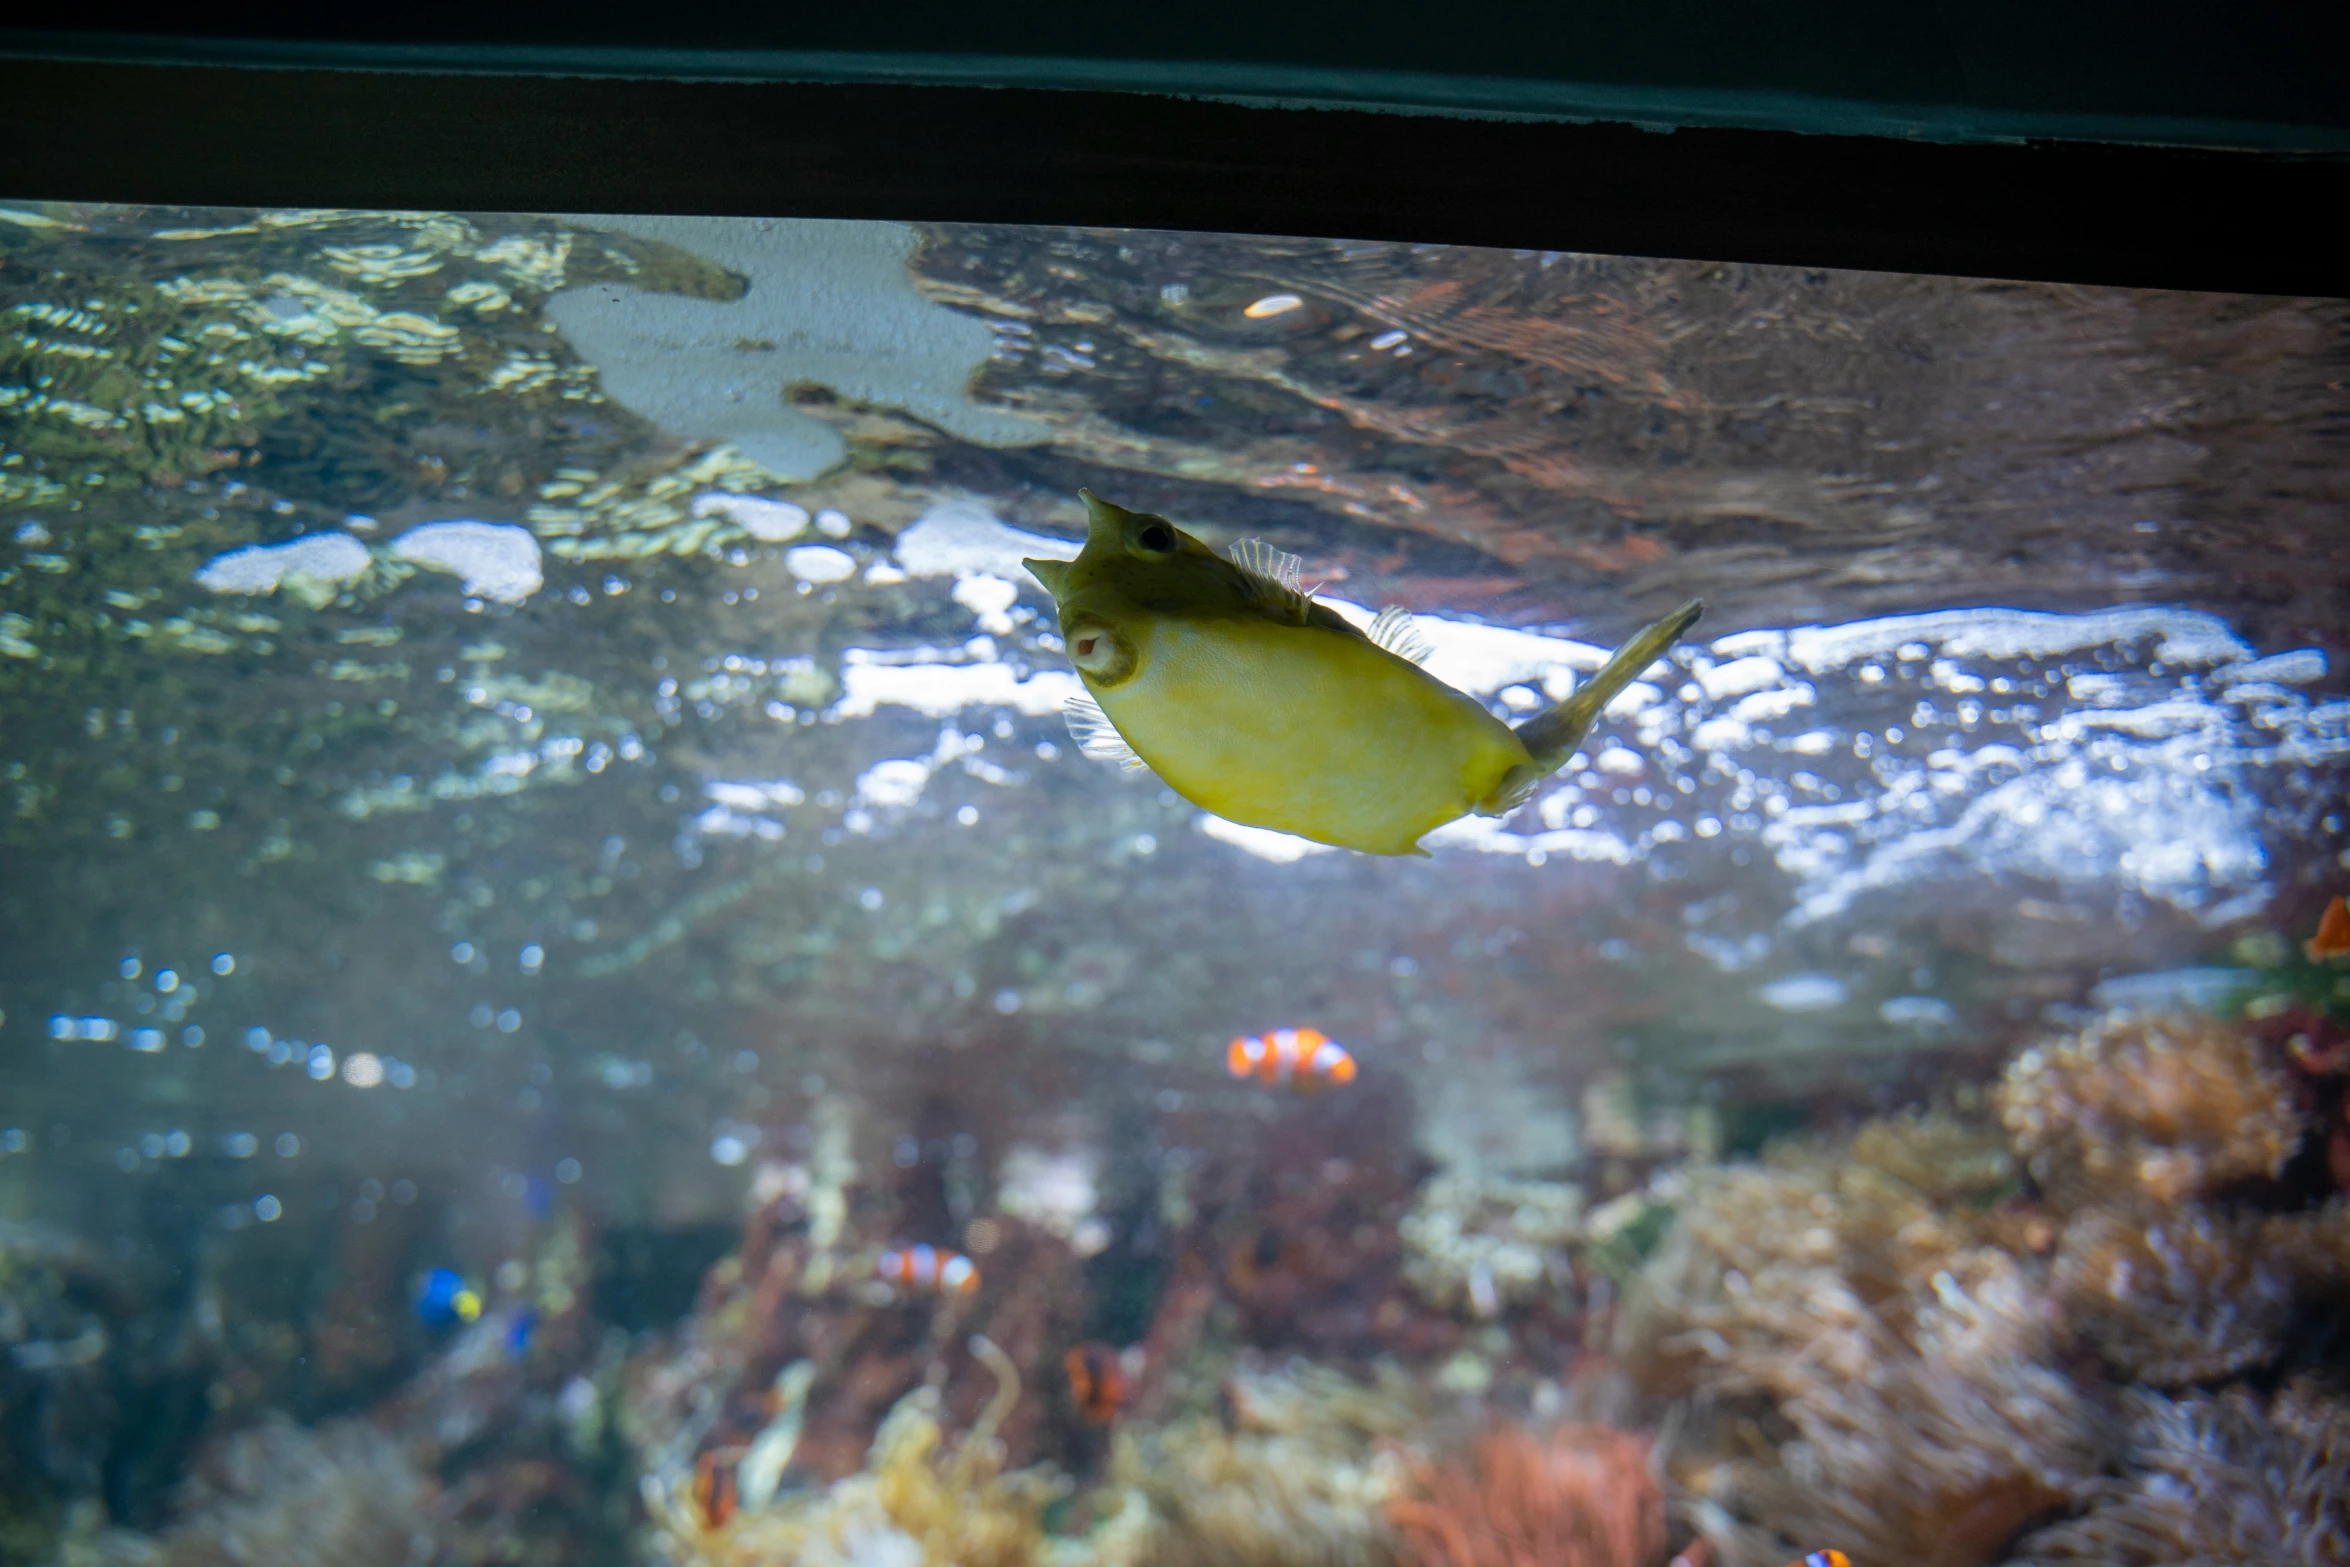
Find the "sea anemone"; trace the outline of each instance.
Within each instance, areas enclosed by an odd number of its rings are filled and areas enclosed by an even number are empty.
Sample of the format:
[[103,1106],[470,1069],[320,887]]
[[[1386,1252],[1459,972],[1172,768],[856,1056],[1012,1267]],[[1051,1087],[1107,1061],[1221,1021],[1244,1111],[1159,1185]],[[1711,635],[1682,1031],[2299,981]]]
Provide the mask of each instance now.
[[1992,1129],[1941,1111],[1912,1112],[1873,1119],[1856,1130],[1846,1151],[1851,1162],[1889,1176],[1929,1200],[1947,1206],[1978,1203],[2014,1186],[2017,1166],[2003,1139]]
[[1391,1444],[1417,1423],[1418,1412],[1398,1376],[1389,1375],[1370,1388],[1323,1369],[1294,1363],[1269,1371],[1243,1371],[1226,1387],[1231,1425],[1199,1417],[1138,1440],[1121,1440],[1117,1467],[1125,1480],[1145,1494],[1158,1518],[1142,1555],[1147,1567],[1389,1567],[1398,1560],[1399,1540],[1383,1514],[1384,1504],[1400,1489],[1402,1461]]
[[2232,1376],[2270,1362],[2281,1351],[2293,1316],[2304,1251],[2318,1236],[2308,1220],[2299,1216],[2231,1215],[2203,1204],[2152,1212],[2097,1207],[2076,1216],[2067,1224],[2050,1273],[2050,1290],[2074,1330],[2123,1377],[2161,1387],[2176,1387]]
[[1664,1497],[1648,1466],[1649,1443],[1642,1437],[1601,1426],[1566,1425],[1541,1438],[1515,1424],[1497,1427],[1479,1440],[1470,1463],[1412,1466],[1408,1493],[1390,1498],[1385,1511],[1417,1567],[1652,1567],[1664,1557],[1667,1542]]
[[1805,1343],[1751,1344],[1719,1381],[1723,1392],[1754,1394],[1716,1410],[1710,1441],[1690,1442],[1672,1455],[1671,1471],[1687,1492],[1692,1519],[1732,1567],[1773,1567],[1822,1541],[1837,1542],[1859,1558],[1946,1567],[1989,1563],[2013,1532],[2068,1502],[2102,1468],[2108,1445],[2101,1422],[2069,1377],[2047,1363],[2048,1333],[2037,1298],[2010,1258],[1987,1248],[1938,1273],[1931,1301],[1918,1307],[1907,1335],[1894,1334],[1849,1297],[1825,1291],[1808,1302],[1823,1324]]
[[1906,1181],[1851,1159],[1836,1145],[1806,1143],[1774,1149],[1769,1163],[1728,1167],[1687,1177],[1674,1225],[1638,1277],[1617,1323],[1617,1352],[1652,1391],[1681,1394],[1714,1383],[1723,1367],[1754,1349],[1766,1361],[1830,1325],[1810,1314],[1810,1301],[1830,1292],[1900,1333],[1936,1270],[1978,1242],[1982,1222],[1970,1209],[1939,1206]]
[[1493,1316],[1506,1306],[1530,1302],[1571,1277],[1566,1247],[1577,1235],[1583,1197],[1580,1187],[1559,1183],[1480,1178],[1450,1172],[1428,1181],[1399,1228],[1404,1247],[1403,1277],[1425,1301],[1441,1310],[1471,1309],[1479,1316]]
[[1025,1567],[1043,1555],[1043,1511],[1061,1492],[1054,1478],[1035,1472],[1004,1473],[996,1431],[1020,1395],[1018,1373],[1002,1350],[981,1338],[972,1345],[975,1354],[998,1379],[998,1393],[961,1441],[948,1445],[937,1419],[938,1393],[927,1386],[901,1400],[883,1421],[863,1471],[815,1492],[784,1496],[763,1507],[746,1508],[714,1524],[678,1483],[664,1487],[649,1476],[643,1490],[667,1558],[681,1567],[763,1567],[786,1562],[808,1567],[849,1567],[886,1563],[894,1567]]
[[2059,1206],[2074,1207],[2099,1199],[2177,1202],[2244,1178],[2277,1176],[2302,1140],[2304,1125],[2287,1076],[2266,1058],[2259,1043],[2232,1024],[2194,1014],[2143,1015],[2116,1011],[2070,1036],[2025,1051],[2011,1063],[1998,1090],[1999,1112],[2018,1154],[2041,1189]]
[[[1619,1349],[1654,1389],[1698,1395],[1681,1409],[1666,1461],[1684,1509],[1728,1567],[1772,1567],[1829,1541],[1865,1559],[1960,1567],[1989,1562],[2010,1534],[2069,1501],[2102,1466],[2109,1445],[2097,1412],[2055,1364],[2054,1327],[2026,1264],[1985,1240],[1989,1217],[1964,1205],[1946,1207],[1882,1168],[1850,1162],[1846,1147],[1810,1143],[1777,1151],[1773,1165],[1733,1168],[1693,1178],[1676,1228],[1640,1275],[1619,1324]],[[1871,1147],[1912,1137],[1916,1123],[1877,1128]]]
[[2104,1567],[2151,1567],[2172,1563],[2342,1567],[2350,1563],[2350,1404],[2305,1382],[2290,1384],[2266,1405],[2242,1389],[2176,1398],[2139,1390],[2128,1395],[2131,1442],[2125,1471],[2090,1488],[2084,1515],[2040,1530],[2025,1539],[2010,1567],[2056,1567],[2096,1562]]

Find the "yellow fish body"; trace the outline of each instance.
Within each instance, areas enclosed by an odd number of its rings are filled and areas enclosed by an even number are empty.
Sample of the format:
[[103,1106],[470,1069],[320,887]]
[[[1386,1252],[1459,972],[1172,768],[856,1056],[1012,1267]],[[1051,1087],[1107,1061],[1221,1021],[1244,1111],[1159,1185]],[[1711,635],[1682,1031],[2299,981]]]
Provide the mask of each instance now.
[[1467,814],[1505,815],[1570,755],[1602,708],[1676,640],[1701,611],[1694,602],[1636,637],[1568,701],[1512,730],[1479,702],[1420,669],[1408,618],[1390,610],[1365,634],[1302,590],[1292,559],[1252,543],[1226,561],[1161,517],[1130,512],[1087,494],[1089,537],[1077,561],[1024,563],[1054,596],[1071,660],[1115,737],[1085,730],[1091,715],[1073,715],[1073,727],[1095,754],[1119,741],[1183,797],[1228,820],[1382,855],[1414,854],[1424,833]]

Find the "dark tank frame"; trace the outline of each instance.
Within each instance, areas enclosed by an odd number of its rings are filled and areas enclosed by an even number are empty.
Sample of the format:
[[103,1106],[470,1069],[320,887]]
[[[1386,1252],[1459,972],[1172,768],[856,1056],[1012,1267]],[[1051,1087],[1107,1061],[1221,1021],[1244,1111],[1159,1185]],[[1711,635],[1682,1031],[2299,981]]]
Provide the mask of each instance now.
[[502,0],[333,9],[268,0],[226,14],[134,3],[91,15],[20,11],[0,27],[0,183],[9,197],[156,205],[303,206],[767,215],[1167,228],[1438,242],[2241,292],[2350,294],[2334,226],[2350,207],[2350,61],[2339,16],[2277,0],[2196,6],[2172,0],[1997,0],[1891,8],[1876,0],[1644,0],[1640,5],[1480,0],[1442,8],[1365,0],[1344,8],[1196,0],[1180,11],[1044,0],[1013,9],[917,0],[861,8],[776,1],[625,11]]

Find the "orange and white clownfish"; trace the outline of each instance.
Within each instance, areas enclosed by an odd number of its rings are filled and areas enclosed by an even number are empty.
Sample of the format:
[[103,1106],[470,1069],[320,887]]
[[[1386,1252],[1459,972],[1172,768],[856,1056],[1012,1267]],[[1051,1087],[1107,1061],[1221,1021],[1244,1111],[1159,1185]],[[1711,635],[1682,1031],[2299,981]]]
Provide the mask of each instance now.
[[737,1512],[739,1503],[735,1462],[742,1450],[738,1448],[705,1450],[697,1456],[693,1471],[692,1494],[707,1526],[713,1529],[723,1527]]
[[1791,1563],[1788,1567],[1851,1567],[1849,1559],[1841,1550],[1828,1549],[1809,1553],[1798,1563]]
[[2305,952],[2312,963],[2327,962],[2350,953],[2350,900],[2341,895],[2335,895],[2322,913],[2318,930],[2305,944]]
[[1227,1047],[1227,1067],[1232,1076],[1243,1079],[1254,1078],[1268,1085],[1292,1085],[1307,1091],[1326,1084],[1342,1085],[1353,1081],[1357,1070],[1355,1059],[1344,1047],[1313,1028],[1284,1028],[1266,1034],[1235,1037]]
[[1120,1352],[1105,1343],[1087,1342],[1071,1347],[1064,1356],[1064,1368],[1069,1384],[1072,1404],[1084,1419],[1095,1425],[1107,1424],[1117,1415],[1128,1393],[1125,1370]]
[[876,1266],[882,1280],[914,1291],[933,1291],[943,1295],[966,1296],[976,1291],[981,1281],[977,1267],[966,1255],[918,1243],[909,1247],[894,1248],[882,1253]]

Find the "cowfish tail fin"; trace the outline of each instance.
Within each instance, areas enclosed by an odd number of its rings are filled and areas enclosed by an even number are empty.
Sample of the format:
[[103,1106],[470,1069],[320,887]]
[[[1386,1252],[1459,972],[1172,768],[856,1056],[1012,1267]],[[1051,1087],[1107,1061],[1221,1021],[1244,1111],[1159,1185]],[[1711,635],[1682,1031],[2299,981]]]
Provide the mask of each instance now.
[[1530,763],[1517,765],[1508,770],[1493,790],[1473,807],[1472,814],[1494,818],[1506,818],[1527,801],[1538,785],[1556,769],[1557,763],[1546,764],[1539,759]]
[[1097,702],[1088,695],[1069,696],[1062,706],[1068,731],[1081,753],[1091,760],[1115,763],[1132,770],[1146,765],[1120,733]]
[[1694,599],[1632,637],[1589,680],[1564,701],[1516,727],[1515,732],[1541,770],[1537,777],[1525,781],[1526,790],[1556,769],[1575,751],[1605,708],[1685,635],[1703,614],[1703,602]]

